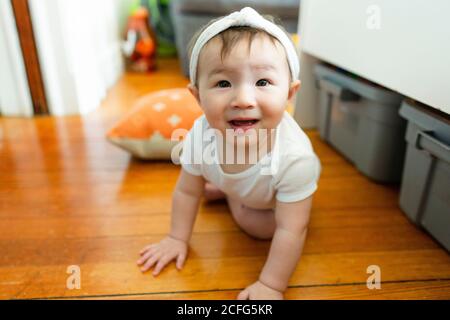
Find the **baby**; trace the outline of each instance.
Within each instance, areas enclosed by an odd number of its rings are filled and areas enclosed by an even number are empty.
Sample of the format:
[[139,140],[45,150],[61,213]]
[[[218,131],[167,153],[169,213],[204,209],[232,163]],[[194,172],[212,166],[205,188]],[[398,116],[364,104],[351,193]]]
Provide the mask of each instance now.
[[285,109],[288,102],[300,88],[298,56],[288,34],[269,17],[263,17],[251,8],[245,8],[240,11],[212,21],[197,33],[192,40],[189,89],[205,113],[195,123],[184,140],[180,160],[182,169],[173,194],[171,227],[169,235],[158,243],[147,246],[140,252],[141,257],[137,262],[143,272],[154,267],[154,277],[172,260],[176,260],[176,268],[181,269],[187,257],[188,246],[201,198],[226,198],[233,218],[243,231],[257,239],[272,239],[269,255],[257,281],[247,287],[239,293],[237,299],[282,299],[290,278],[300,258],[306,237],[313,195],[317,188],[317,183],[321,170],[320,162],[313,150],[309,139]]

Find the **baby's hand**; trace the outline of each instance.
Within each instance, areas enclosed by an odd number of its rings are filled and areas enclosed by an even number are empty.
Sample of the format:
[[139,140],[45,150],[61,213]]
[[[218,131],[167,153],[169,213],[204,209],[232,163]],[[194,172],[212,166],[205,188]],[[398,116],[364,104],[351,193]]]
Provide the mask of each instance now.
[[180,271],[185,261],[187,256],[188,246],[186,242],[168,236],[162,240],[158,243],[149,245],[144,248],[140,253],[141,257],[137,262],[138,266],[142,266],[140,271],[145,272],[149,269],[156,263],[156,265],[153,271],[153,276],[157,276],[164,267],[170,262],[176,258],[176,266]]
[[237,298],[239,300],[284,300],[283,293],[273,289],[265,285],[259,281],[256,282],[249,286],[247,288],[240,292]]

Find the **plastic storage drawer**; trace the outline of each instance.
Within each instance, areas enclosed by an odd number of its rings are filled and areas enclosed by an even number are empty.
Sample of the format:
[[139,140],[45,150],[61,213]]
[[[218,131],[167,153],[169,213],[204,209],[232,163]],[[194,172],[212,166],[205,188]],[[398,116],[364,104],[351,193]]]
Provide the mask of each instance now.
[[319,101],[318,116],[319,120],[318,127],[321,138],[328,142],[353,163],[362,173],[376,181],[383,182],[399,182],[401,178],[405,151],[404,133],[406,128],[406,121],[400,117],[398,113],[402,99],[401,95],[324,65],[319,64],[314,67],[320,94]]
[[406,133],[407,149],[400,193],[400,207],[411,220],[425,229],[450,252],[450,123],[449,118],[430,111],[426,108],[404,102],[400,110],[400,115],[409,121]]

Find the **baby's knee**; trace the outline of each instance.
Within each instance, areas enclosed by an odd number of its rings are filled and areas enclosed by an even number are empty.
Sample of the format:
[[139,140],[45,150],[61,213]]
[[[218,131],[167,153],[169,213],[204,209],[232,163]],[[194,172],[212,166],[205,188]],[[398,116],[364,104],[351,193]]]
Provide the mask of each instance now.
[[263,212],[255,212],[255,210],[244,207],[240,202],[230,199],[228,199],[229,206],[233,217],[238,226],[246,233],[252,237],[259,240],[268,240],[272,239],[275,231],[275,221],[273,213]]
[[258,240],[271,240],[273,237],[275,231],[275,227],[271,224],[266,224],[264,225],[260,223],[253,223],[250,221],[246,221],[242,223],[241,222],[240,226],[243,230],[246,233],[250,236]]
[[247,232],[250,236],[258,240],[270,240],[273,238],[274,232],[275,231],[266,231],[262,232]]

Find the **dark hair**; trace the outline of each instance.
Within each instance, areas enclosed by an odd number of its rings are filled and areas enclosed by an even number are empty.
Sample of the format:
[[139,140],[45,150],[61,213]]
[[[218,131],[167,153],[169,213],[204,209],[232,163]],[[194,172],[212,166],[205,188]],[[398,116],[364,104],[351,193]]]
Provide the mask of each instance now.
[[[250,51],[251,46],[252,42],[256,35],[260,34],[268,36],[271,41],[275,44],[278,39],[272,36],[272,35],[261,29],[256,28],[247,26],[233,26],[221,32],[208,41],[210,41],[218,36],[221,40],[222,46],[220,55],[222,60],[227,57],[234,45],[243,39],[248,39],[248,50]],[[191,39],[188,46],[189,58],[190,61],[192,54],[192,50],[200,35],[205,29],[215,22],[225,17],[223,16],[212,20],[198,30]],[[265,19],[273,23],[279,27],[288,37],[292,41],[291,36],[280,23],[278,19],[273,16],[269,15],[262,15]]]

